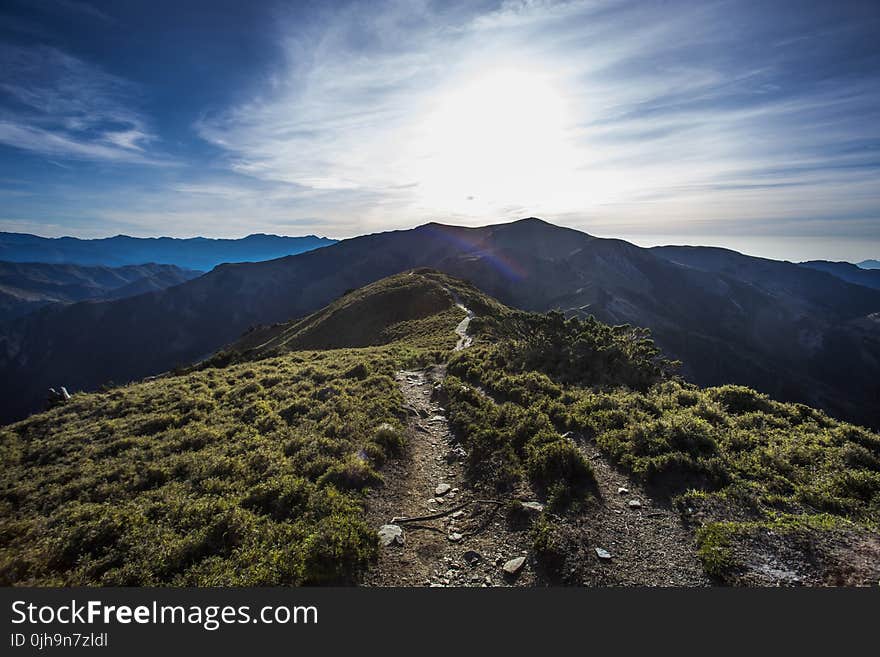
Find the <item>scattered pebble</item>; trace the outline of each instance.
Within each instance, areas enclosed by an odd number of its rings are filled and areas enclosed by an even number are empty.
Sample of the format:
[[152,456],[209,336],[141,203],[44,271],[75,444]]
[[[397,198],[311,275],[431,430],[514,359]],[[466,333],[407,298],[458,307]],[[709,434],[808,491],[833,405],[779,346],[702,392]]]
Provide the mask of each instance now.
[[457,519],[462,518],[465,514],[464,510],[460,510],[455,512],[451,515],[452,519]]
[[509,575],[516,575],[522,568],[525,562],[525,557],[517,557],[506,562],[502,568],[505,573]]
[[437,485],[435,489],[435,496],[442,496],[448,494],[452,490],[452,486],[446,483],[442,483]]
[[596,554],[599,559],[604,561],[608,561],[612,559],[612,554],[602,548],[597,547],[595,550]]
[[628,501],[628,506],[633,509],[638,509],[642,507],[642,505],[640,501],[636,499],[635,499]]
[[618,487],[617,492],[621,495],[625,495],[630,493],[629,489],[625,487]]
[[449,534],[448,539],[452,542],[460,542],[463,537],[460,533],[456,532],[452,532],[454,533]]

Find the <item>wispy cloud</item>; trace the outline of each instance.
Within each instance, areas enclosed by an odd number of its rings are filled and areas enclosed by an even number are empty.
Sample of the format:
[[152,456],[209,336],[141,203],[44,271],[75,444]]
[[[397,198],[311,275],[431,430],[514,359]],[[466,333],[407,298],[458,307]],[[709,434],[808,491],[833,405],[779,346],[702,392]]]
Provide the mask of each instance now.
[[158,164],[160,158],[146,155],[145,147],[156,138],[149,129],[147,122],[132,106],[138,94],[134,85],[55,48],[44,46],[28,47],[0,44],[0,67],[4,72],[0,82],[0,143],[13,147],[59,158],[86,159]]
[[[288,57],[284,73],[239,106],[205,117],[197,126],[200,136],[225,150],[231,170],[259,179],[286,182],[327,193],[325,209],[331,221],[339,216],[331,193],[357,190],[382,200],[360,211],[367,225],[404,224],[430,216],[475,223],[525,213],[565,219],[585,227],[616,224],[649,233],[671,222],[681,230],[715,220],[715,228],[738,232],[771,219],[816,217],[828,224],[880,209],[880,87],[877,83],[877,58],[858,46],[866,31],[858,16],[787,15],[789,9],[747,3],[509,2],[493,8],[387,2],[352,6],[305,30],[294,27],[280,38]],[[426,133],[437,107],[460,91],[492,79],[493,71],[531,72],[538,83],[510,99],[515,103],[559,103],[566,121],[552,134],[529,125],[510,125],[509,143],[497,142],[503,157],[470,163],[467,144],[462,143],[459,161]],[[488,166],[502,166],[506,184],[487,185],[481,178],[498,177]],[[550,88],[554,97],[532,98]],[[799,228],[775,223],[782,231]]]

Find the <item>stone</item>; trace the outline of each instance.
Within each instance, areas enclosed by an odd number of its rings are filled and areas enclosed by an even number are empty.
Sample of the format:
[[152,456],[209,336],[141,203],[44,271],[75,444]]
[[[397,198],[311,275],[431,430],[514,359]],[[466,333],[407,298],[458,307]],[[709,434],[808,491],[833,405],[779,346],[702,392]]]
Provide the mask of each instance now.
[[621,495],[625,495],[630,493],[629,489],[625,487],[618,487],[617,492]]
[[597,547],[595,550],[596,554],[599,559],[604,561],[608,561],[612,559],[612,555],[607,551],[602,548]]
[[462,518],[465,514],[466,513],[462,510],[458,510],[451,515],[452,519],[458,519]]
[[517,574],[521,570],[525,563],[526,558],[522,556],[511,559],[504,564],[502,568],[505,573],[512,576]]
[[452,490],[452,485],[445,483],[441,483],[436,486],[435,491],[435,496],[444,496]]
[[387,547],[394,545],[404,545],[404,536],[402,528],[398,525],[388,524],[381,527],[378,532],[379,539],[382,546]]
[[477,552],[473,550],[468,550],[462,555],[462,559],[471,567],[473,567],[480,563],[483,559],[482,555]]
[[628,501],[628,506],[633,509],[638,509],[642,507],[642,505],[640,501],[636,499],[635,499]]
[[460,533],[456,532],[452,532],[452,533],[448,535],[448,540],[452,542],[457,542],[461,541],[463,537]]
[[521,502],[521,506],[523,509],[531,514],[536,514],[540,513],[544,511],[545,506],[538,502],[531,501],[527,502]]

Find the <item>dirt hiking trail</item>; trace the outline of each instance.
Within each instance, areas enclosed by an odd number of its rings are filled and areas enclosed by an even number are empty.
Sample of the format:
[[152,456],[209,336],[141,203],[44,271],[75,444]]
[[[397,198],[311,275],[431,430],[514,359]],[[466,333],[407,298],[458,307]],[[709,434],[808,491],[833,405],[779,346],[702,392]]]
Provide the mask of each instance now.
[[[466,453],[450,429],[445,410],[438,401],[446,369],[443,365],[424,370],[397,372],[396,377],[408,411],[406,452],[400,459],[389,462],[383,469],[385,485],[367,494],[367,520],[380,534],[380,558],[363,580],[366,586],[528,586],[554,584],[598,586],[705,586],[710,584],[696,556],[693,536],[674,509],[656,502],[637,484],[613,466],[590,441],[575,441],[594,469],[598,491],[582,512],[553,520],[566,557],[564,563],[549,574],[533,554],[529,523],[512,525],[506,520],[504,503],[513,498],[528,503],[527,515],[535,520],[544,507],[526,484],[489,502],[469,486],[465,474]],[[454,331],[460,336],[455,350],[467,349],[473,342],[467,330],[473,313],[454,296],[455,303],[467,314]],[[409,523],[399,519],[447,514]],[[446,513],[462,504],[454,513]]]

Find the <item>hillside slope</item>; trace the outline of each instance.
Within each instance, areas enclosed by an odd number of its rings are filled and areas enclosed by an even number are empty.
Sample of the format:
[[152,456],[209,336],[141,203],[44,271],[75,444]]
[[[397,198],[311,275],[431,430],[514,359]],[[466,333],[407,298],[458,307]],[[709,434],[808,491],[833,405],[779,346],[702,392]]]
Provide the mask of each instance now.
[[[433,570],[460,581],[518,584],[702,584],[708,574],[717,583],[768,585],[873,584],[880,575],[880,436],[799,405],[781,404],[743,387],[700,388],[679,381],[642,329],[510,310],[468,284],[437,272],[417,269],[348,293],[305,319],[260,328],[190,371],[99,392],[75,394],[69,402],[0,430],[0,584],[48,585],[277,585],[357,583],[391,559],[397,569],[409,567],[395,543],[380,548],[376,531],[405,505],[377,491],[407,491],[439,510],[442,517],[400,524]],[[517,574],[506,575],[485,546],[516,544],[524,553]],[[474,344],[461,350],[456,328],[466,315],[459,302],[475,314],[468,328]],[[672,549],[676,572],[644,562],[645,549],[658,556]],[[456,490],[433,489],[432,471],[456,472]],[[613,486],[630,481],[635,500],[622,505]],[[407,467],[416,454],[432,456],[418,468]],[[610,558],[597,557],[596,548],[609,549]],[[632,544],[631,534],[652,544]],[[301,350],[320,343],[333,348]]]
[[3,420],[15,419],[36,408],[48,386],[66,385],[70,389],[92,389],[108,381],[127,381],[201,359],[255,325],[276,323],[308,315],[350,290],[399,272],[429,266],[471,282],[503,303],[526,310],[560,309],[579,316],[593,315],[612,324],[627,323],[650,328],[665,352],[684,361],[684,375],[702,385],[736,382],[750,385],[781,399],[807,402],[858,422],[880,427],[880,331],[876,313],[880,310],[880,292],[846,283],[829,274],[779,262],[781,281],[765,286],[749,277],[750,266],[731,271],[672,261],[662,253],[530,219],[476,229],[430,224],[415,229],[363,236],[311,252],[267,262],[220,266],[205,276],[169,290],[111,303],[74,306],[56,313],[40,312],[7,327],[0,339],[0,371],[14,384],[0,389],[6,401]]
[[167,288],[196,278],[201,272],[183,269],[173,265],[161,265],[153,263],[120,267],[88,266],[59,264],[0,262],[0,321],[16,318],[53,303],[67,304],[85,300],[104,299],[117,299]]

